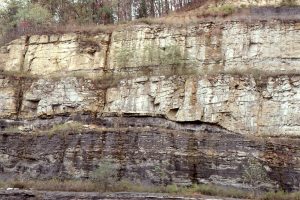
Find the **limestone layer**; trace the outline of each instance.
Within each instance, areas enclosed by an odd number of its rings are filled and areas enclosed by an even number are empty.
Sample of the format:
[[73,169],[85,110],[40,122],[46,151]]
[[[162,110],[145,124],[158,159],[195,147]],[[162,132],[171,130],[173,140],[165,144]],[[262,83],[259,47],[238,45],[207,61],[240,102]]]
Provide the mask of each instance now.
[[240,22],[206,23],[184,27],[174,27],[141,25],[128,27],[108,34],[76,34],[29,36],[18,39],[1,48],[0,61],[3,74],[0,78],[0,119],[23,119],[50,118],[59,115],[70,115],[74,113],[91,114],[95,116],[127,115],[162,116],[170,120],[180,122],[202,122],[216,124],[236,133],[263,135],[300,135],[300,118],[299,114],[300,84],[299,68],[300,62],[300,26],[298,22],[289,22],[283,23],[276,21],[272,22],[258,22],[250,24]]
[[82,34],[47,35],[24,37],[10,43],[0,51],[1,68],[10,71],[21,71],[32,74],[41,75],[48,75],[55,72],[62,74],[69,72],[95,72],[95,76],[100,77],[109,72],[114,72],[117,76],[122,72],[142,71],[147,72],[157,72],[161,74],[163,70],[167,70],[170,65],[174,65],[178,68],[186,67],[192,71],[200,73],[233,72],[241,71],[252,72],[256,70],[272,73],[279,72],[285,73],[299,72],[300,54],[299,44],[300,40],[300,22],[288,22],[282,23],[278,21],[270,22],[257,22],[253,23],[229,22],[222,23],[204,22],[197,25],[192,25],[185,27],[170,27],[154,25],[153,26],[143,25],[130,26],[123,29],[118,29],[109,34],[100,33],[92,35]]

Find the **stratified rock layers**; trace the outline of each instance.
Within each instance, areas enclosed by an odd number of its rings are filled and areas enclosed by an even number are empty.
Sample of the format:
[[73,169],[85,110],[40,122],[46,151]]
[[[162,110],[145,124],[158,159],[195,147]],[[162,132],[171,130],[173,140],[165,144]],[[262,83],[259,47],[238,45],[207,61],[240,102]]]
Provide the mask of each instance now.
[[[14,134],[0,134],[0,143],[1,173],[3,177],[11,178],[15,176],[25,178],[41,179],[57,177],[64,179],[73,178],[88,178],[99,165],[102,158],[110,158],[118,170],[119,178],[148,183],[174,183],[186,185],[193,183],[212,183],[245,188],[249,187],[243,178],[249,165],[248,160],[255,157],[269,176],[270,180],[260,180],[269,184],[278,185],[287,190],[298,189],[300,181],[299,162],[300,151],[298,139],[262,139],[248,138],[225,130],[215,125],[203,124],[180,123],[170,122],[164,119],[147,117],[143,118],[135,117],[99,118],[93,123],[107,127],[100,131],[90,130],[81,134],[77,133],[64,135],[44,136],[38,136]],[[264,172],[257,169],[257,176]]]
[[[0,128],[0,172],[6,178],[16,176],[41,179],[54,177],[67,178],[86,178],[97,168],[102,158],[112,158],[119,170],[119,177],[159,183],[175,183],[186,184],[208,182],[239,187],[243,187],[243,174],[250,158],[255,158],[264,168],[271,180],[267,182],[289,190],[299,189],[299,163],[300,107],[300,24],[296,22],[265,22],[245,23],[232,21],[221,23],[204,23],[184,27],[150,26],[146,25],[132,26],[111,33],[28,36],[14,41],[0,51],[1,76],[0,81]],[[30,132],[71,120],[98,126],[102,131],[89,129],[82,133],[48,136],[34,135]],[[277,139],[260,136],[294,137],[294,139]],[[16,126],[19,130],[28,132],[16,133],[9,129]]]
[[[16,80],[4,76],[0,79],[1,117],[5,118],[9,116],[23,118],[49,117],[80,112],[102,115],[129,113],[136,115],[162,116],[175,121],[200,121],[218,124],[225,128],[238,133],[264,135],[298,135],[300,130],[299,109],[299,76],[294,75],[299,73],[300,55],[300,37],[299,23],[293,22],[282,23],[278,22],[246,24],[239,22],[227,22],[223,23],[204,23],[197,26],[189,26],[185,28],[175,28],[159,26],[136,26],[114,31],[112,34],[100,34],[92,35],[75,34],[25,37],[12,42],[0,56],[5,64],[3,68],[9,75],[24,74],[28,77]],[[50,74],[53,78],[42,78]],[[37,74],[35,80],[29,77]],[[284,76],[276,76],[279,74],[287,74]],[[73,76],[86,78],[72,78]]]
[[261,80],[257,80],[250,76],[214,75],[216,76],[200,76],[196,77],[184,76],[175,76],[167,77],[161,76],[143,77],[122,80],[113,87],[103,88],[101,82],[79,78],[68,77],[56,80],[44,79],[22,81],[6,77],[0,78],[1,88],[1,118],[13,118],[18,117],[22,119],[47,118],[59,115],[69,115],[73,113],[82,113],[108,116],[118,114],[128,114],[144,116],[162,116],[173,121],[184,122],[204,122],[217,124],[236,133],[263,135],[298,135],[300,122],[299,118],[300,100],[300,76],[289,76],[271,77]]

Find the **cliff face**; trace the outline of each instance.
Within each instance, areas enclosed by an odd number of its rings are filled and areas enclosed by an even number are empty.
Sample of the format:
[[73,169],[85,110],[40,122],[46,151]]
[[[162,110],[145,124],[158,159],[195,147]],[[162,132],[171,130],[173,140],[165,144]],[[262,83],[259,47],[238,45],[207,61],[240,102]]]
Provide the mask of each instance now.
[[[276,185],[287,190],[298,190],[300,181],[299,162],[300,151],[298,139],[289,139],[279,138],[275,139],[253,138],[232,133],[214,125],[189,123],[178,123],[159,118],[147,117],[142,118],[136,117],[108,117],[93,120],[93,124],[103,127],[101,130],[90,127],[83,132],[79,133],[75,131],[71,134],[52,135],[10,134],[1,134],[0,139],[1,177],[6,178],[21,177],[25,179],[46,179],[57,177],[62,179],[90,177],[96,168],[101,166],[101,158],[112,158],[114,166],[118,169],[118,177],[149,184],[172,183],[183,185],[189,185],[193,183],[211,183],[242,188],[249,188],[243,178],[249,167],[256,167],[263,166],[269,178],[262,180],[257,187],[268,188]],[[249,158],[259,159],[260,165],[249,165]],[[255,172],[255,176],[260,176],[262,172],[259,167]],[[88,122],[92,119],[84,119]]]
[[59,36],[51,35],[25,37],[9,44],[1,55],[6,74],[23,74],[24,78],[13,78],[4,75],[1,79],[1,117],[14,117],[25,118],[48,117],[76,112],[90,112],[98,115],[120,113],[129,113],[135,115],[162,116],[175,121],[199,121],[218,124],[227,129],[238,133],[266,135],[299,135],[299,91],[300,80],[298,75],[300,60],[300,32],[298,23],[266,23],[244,24],[240,22],[227,22],[222,24],[206,23],[185,28],[171,28],[159,26],[141,26],[131,27],[108,34],[84,35],[72,34]]
[[108,72],[122,73],[137,71],[146,73],[147,69],[161,74],[170,65],[184,64],[185,67],[190,67],[192,71],[202,73],[209,72],[213,73],[220,72],[235,72],[245,70],[260,70],[266,72],[298,72],[299,58],[299,23],[295,22],[258,22],[250,24],[239,22],[209,23],[203,23],[196,26],[189,26],[185,28],[175,27],[137,25],[115,31],[111,34],[104,34],[86,35],[82,34],[50,35],[24,37],[9,44],[7,48],[3,47],[1,58],[5,71],[23,71],[38,75],[47,75],[54,72],[62,73],[78,71],[87,72],[99,72],[99,77]]
[[[0,142],[0,171],[8,177],[16,175],[33,178],[48,178],[55,176],[66,178],[85,178],[96,168],[103,157],[112,157],[120,170],[120,177],[136,177],[156,183],[164,181],[185,184],[196,182],[208,182],[243,187],[242,175],[250,157],[256,157],[267,170],[271,184],[277,184],[290,190],[299,188],[299,154],[298,141],[300,121],[300,24],[296,22],[267,22],[245,23],[232,21],[220,23],[202,23],[185,27],[150,26],[144,25],[132,26],[106,34],[76,34],[29,36],[18,39],[1,48],[0,59],[2,74],[0,78]],[[54,124],[66,122],[70,120],[78,121],[109,129],[100,131],[89,130],[82,134],[73,133],[69,135],[35,136],[31,132],[41,128],[49,128]],[[295,136],[294,140],[262,138],[259,136]],[[29,132],[11,134],[10,128],[16,126]],[[162,177],[156,174],[155,169],[158,165],[166,176]]]

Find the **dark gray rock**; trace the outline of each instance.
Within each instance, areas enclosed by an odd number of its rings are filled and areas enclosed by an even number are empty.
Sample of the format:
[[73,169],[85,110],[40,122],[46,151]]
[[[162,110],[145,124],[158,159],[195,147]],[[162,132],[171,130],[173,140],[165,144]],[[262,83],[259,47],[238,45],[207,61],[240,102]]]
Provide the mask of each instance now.
[[49,136],[45,135],[19,134],[21,133],[9,134],[2,132],[0,136],[0,163],[1,177],[8,177],[38,179],[48,179],[52,178],[69,179],[77,178],[84,179],[89,178],[92,173],[99,165],[102,158],[111,158],[118,171],[118,177],[145,183],[164,184],[175,183],[183,185],[189,185],[193,183],[211,183],[248,189],[250,185],[244,184],[243,178],[244,172],[247,167],[249,158],[255,158],[259,164],[263,166],[270,180],[266,181],[261,185],[274,185],[271,187],[280,187],[288,191],[299,189],[300,179],[299,166],[300,148],[300,140],[296,138],[292,139],[248,137],[230,132],[214,124],[196,123],[177,123],[158,118],[123,117],[118,127],[112,128],[119,118],[112,118],[98,119],[91,123],[106,126],[100,130],[88,130],[84,133],[75,133]]

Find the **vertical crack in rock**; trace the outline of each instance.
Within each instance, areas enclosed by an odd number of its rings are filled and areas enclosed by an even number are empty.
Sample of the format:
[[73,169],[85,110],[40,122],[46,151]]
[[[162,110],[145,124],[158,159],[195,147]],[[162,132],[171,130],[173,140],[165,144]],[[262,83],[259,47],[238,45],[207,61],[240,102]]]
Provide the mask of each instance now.
[[18,86],[17,86],[18,88],[16,92],[16,116],[18,120],[21,112],[23,99],[23,90],[24,78],[22,77],[21,76],[18,80]]
[[[26,77],[20,76],[18,79],[18,83],[17,88],[18,86],[16,93],[16,117],[18,120],[21,112],[23,100],[23,88],[25,81]],[[19,69],[21,74],[25,73],[24,72],[24,70],[25,58],[28,51],[29,45],[29,41],[30,37],[28,36],[26,36],[25,40],[25,44],[24,51],[22,55],[22,58],[20,64],[20,69]]]
[[107,44],[107,48],[105,54],[104,69],[105,70],[109,69],[108,68],[108,62],[110,51],[112,40],[112,33],[109,33],[109,39]]
[[26,36],[25,41],[24,52],[23,52],[20,64],[20,71],[23,72],[24,70],[25,58],[29,48],[29,41],[30,37],[28,36]]

